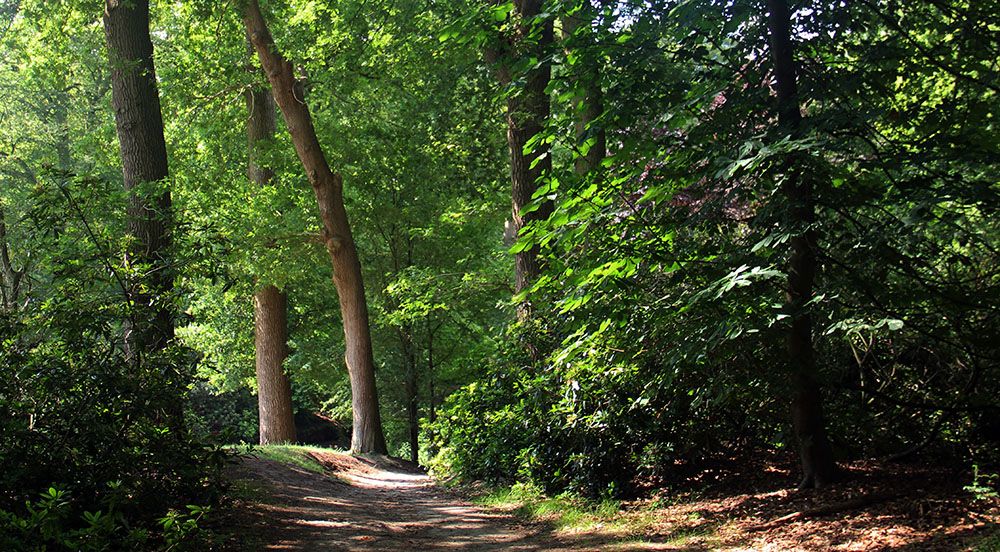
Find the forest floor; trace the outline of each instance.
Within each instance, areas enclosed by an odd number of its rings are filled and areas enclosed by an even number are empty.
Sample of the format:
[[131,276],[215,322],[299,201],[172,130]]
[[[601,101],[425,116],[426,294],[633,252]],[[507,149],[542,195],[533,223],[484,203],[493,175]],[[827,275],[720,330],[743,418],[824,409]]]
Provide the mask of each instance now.
[[975,499],[953,475],[939,471],[897,467],[890,473],[859,462],[848,466],[848,481],[824,491],[795,491],[786,488],[791,468],[774,464],[751,479],[727,469],[706,470],[690,478],[688,491],[676,490],[655,498],[621,504],[622,508],[588,510],[569,500],[506,494],[473,496],[440,486],[409,463],[383,458],[357,458],[333,450],[284,446],[244,460],[235,468],[238,519],[225,522],[240,529],[229,537],[229,550],[367,551],[452,550],[475,551],[599,551],[603,550],[746,551],[951,551],[1000,552],[1000,501]]

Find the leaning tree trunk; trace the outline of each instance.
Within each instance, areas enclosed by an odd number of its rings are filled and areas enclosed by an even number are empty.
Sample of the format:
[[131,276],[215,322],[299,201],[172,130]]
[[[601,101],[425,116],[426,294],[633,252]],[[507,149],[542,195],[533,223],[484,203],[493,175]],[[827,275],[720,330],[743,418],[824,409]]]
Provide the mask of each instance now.
[[[550,114],[550,100],[546,91],[551,75],[550,62],[543,62],[525,74],[523,88],[511,92],[508,97],[506,111],[507,131],[512,187],[512,232],[519,235],[530,222],[547,219],[552,212],[552,203],[547,201],[534,211],[522,215],[522,210],[530,203],[537,188],[537,180],[552,169],[551,158],[548,144],[539,144],[525,154],[525,144],[544,129]],[[513,83],[511,64],[515,56],[534,54],[540,59],[546,59],[544,50],[552,43],[553,29],[551,21],[544,22],[538,42],[530,45],[526,39],[531,33],[531,19],[540,13],[542,0],[515,0],[514,15],[518,20],[515,36],[509,37],[503,48],[487,51],[487,60],[497,64],[497,76],[502,86],[507,87]],[[515,288],[518,293],[531,286],[542,271],[537,246],[515,253]],[[527,304],[518,308],[521,315],[526,316]]]
[[248,0],[243,16],[245,27],[271,85],[273,96],[282,113],[297,153],[315,193],[322,223],[322,233],[333,268],[333,279],[339,298],[344,329],[346,351],[345,357],[351,385],[353,421],[352,452],[386,454],[387,450],[379,410],[368,312],[360,263],[344,205],[342,177],[331,170],[320,146],[307,105],[296,94],[297,87],[292,65],[278,52],[256,0]]
[[[787,350],[792,371],[793,397],[791,408],[792,420],[799,445],[803,476],[801,487],[820,487],[833,481],[838,473],[825,427],[820,389],[815,378],[816,368],[811,316],[806,310],[806,303],[811,299],[817,266],[815,220],[815,206],[811,179],[805,175],[796,158],[792,156],[787,160],[783,192],[789,205],[787,214],[789,224],[799,232],[790,239],[791,252],[788,266],[789,272],[786,291],[786,307],[791,315],[791,327],[787,337]],[[797,91],[796,67],[793,59],[790,29],[790,13],[786,0],[768,0],[768,23],[777,92],[779,125],[795,136],[800,132],[802,119]]]
[[[153,48],[149,31],[149,0],[107,0],[103,20],[111,68],[112,100],[123,168],[124,187],[128,191],[127,226],[131,240],[127,255],[127,263],[142,272],[141,282],[131,282],[129,293],[132,313],[126,328],[126,353],[134,363],[145,353],[161,350],[172,340],[174,333],[170,296],[173,286],[172,272],[169,261],[170,229],[172,221],[170,193],[162,181],[168,177],[167,155],[153,59]],[[152,187],[163,186],[163,190],[152,193],[139,188],[150,183]]]
[[590,27],[593,19],[593,12],[589,0],[584,0],[583,5],[573,14],[562,17],[563,40],[567,54],[575,54],[576,62],[569,70],[571,81],[577,92],[572,100],[575,113],[574,122],[574,132],[577,150],[573,168],[577,174],[584,175],[598,168],[607,153],[606,133],[598,121],[603,113],[603,93],[601,87],[598,60],[592,56],[593,39]]
[[[273,444],[290,443],[296,441],[296,433],[289,380],[283,369],[283,364],[288,355],[287,298],[285,293],[272,284],[264,284],[257,289],[253,298],[254,302],[256,374],[258,393],[259,427],[259,444]],[[259,148],[261,142],[273,138],[275,131],[275,108],[272,96],[266,88],[254,85],[246,93],[248,113],[247,130],[249,157],[247,171],[250,181],[259,186],[268,186],[272,181],[275,173],[259,163]]]

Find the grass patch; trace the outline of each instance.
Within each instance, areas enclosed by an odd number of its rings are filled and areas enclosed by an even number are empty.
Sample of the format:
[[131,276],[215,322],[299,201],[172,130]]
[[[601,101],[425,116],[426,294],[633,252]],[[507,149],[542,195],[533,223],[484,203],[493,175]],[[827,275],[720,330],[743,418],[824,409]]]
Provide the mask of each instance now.
[[577,496],[569,494],[563,494],[553,497],[548,497],[535,486],[523,484],[516,484],[512,487],[493,490],[474,499],[478,505],[512,512],[519,517],[531,521],[543,521],[552,525],[556,530],[570,532],[584,532],[597,530],[620,535],[641,533],[651,525],[653,517],[644,513],[623,513],[619,502],[614,500],[588,501]]
[[342,451],[318,447],[294,445],[265,445],[252,448],[251,454],[263,459],[269,460],[297,467],[318,474],[323,474],[327,471],[322,464],[309,454],[310,452],[323,453],[338,453]]
[[706,522],[701,512],[692,512],[681,523],[674,523],[672,529],[664,535],[662,531],[662,501],[655,501],[650,504],[623,508],[621,503],[613,500],[589,501],[574,495],[566,494],[551,497],[544,495],[539,488],[529,485],[517,484],[511,487],[495,489],[475,498],[474,502],[483,507],[499,509],[513,514],[527,521],[547,523],[557,532],[570,533],[584,533],[608,537],[607,550],[624,549],[654,548],[665,545],[676,547],[697,546],[711,546],[720,541],[719,524]]

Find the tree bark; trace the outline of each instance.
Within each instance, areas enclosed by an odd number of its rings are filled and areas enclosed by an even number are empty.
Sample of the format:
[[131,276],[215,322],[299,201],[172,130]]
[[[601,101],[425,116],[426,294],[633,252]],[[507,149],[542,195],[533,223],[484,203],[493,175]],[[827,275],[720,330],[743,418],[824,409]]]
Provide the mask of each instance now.
[[[550,201],[543,202],[539,208],[523,215],[521,210],[530,203],[537,188],[538,179],[552,170],[550,147],[542,143],[525,153],[525,146],[529,140],[543,130],[550,115],[550,100],[546,91],[551,75],[551,64],[543,61],[540,66],[529,70],[525,76],[523,88],[509,92],[506,105],[507,136],[511,172],[513,232],[519,236],[525,226],[535,221],[546,220],[554,209]],[[487,51],[487,61],[498,64],[497,75],[501,86],[509,87],[513,81],[510,63],[514,55],[535,55],[542,60],[546,58],[545,50],[552,43],[553,29],[551,21],[544,22],[537,44],[527,44],[526,38],[531,32],[531,19],[540,13],[542,0],[515,0],[514,17],[518,18],[517,33],[507,41],[504,49]],[[541,268],[537,246],[515,253],[515,291],[520,292],[529,287],[540,274]],[[527,312],[526,305],[518,311],[524,316]]]
[[[812,298],[814,281],[817,268],[815,220],[815,206],[812,181],[803,175],[802,168],[793,156],[786,161],[785,180],[781,187],[789,206],[787,214],[789,224],[799,232],[790,241],[789,273],[787,282],[785,306],[791,316],[791,327],[787,337],[787,351],[789,358],[793,388],[791,415],[799,446],[803,477],[800,488],[819,487],[834,482],[838,473],[825,427],[821,392],[816,379],[816,368],[811,316],[806,310],[806,303]],[[790,29],[791,16],[786,0],[768,0],[768,25],[777,92],[779,125],[794,135],[800,134],[802,120],[797,90],[797,80]]]
[[[142,282],[132,282],[129,293],[132,309],[131,318],[126,325],[126,353],[135,362],[144,353],[161,350],[173,339],[174,333],[170,295],[174,286],[169,254],[171,244],[170,229],[172,220],[170,191],[162,182],[168,175],[167,155],[153,59],[153,48],[149,32],[149,0],[107,0],[103,21],[111,68],[112,100],[123,168],[124,187],[129,192],[127,212],[127,228],[131,239],[126,258],[128,264],[142,271]],[[143,189],[150,183],[163,187],[162,192]]]
[[[288,355],[287,296],[274,285],[266,284],[258,288],[254,295],[255,362],[258,396],[259,424],[259,444],[279,444],[296,442],[296,436],[290,382],[282,366]],[[261,164],[259,150],[261,142],[271,139],[275,133],[275,105],[270,93],[265,87],[253,86],[246,93],[248,113],[247,132],[249,158],[247,172],[249,180],[258,186],[266,186],[272,183],[274,172]]]
[[344,205],[342,177],[331,170],[320,146],[307,105],[296,94],[296,81],[291,64],[278,52],[256,0],[248,0],[243,16],[245,27],[271,85],[273,96],[282,113],[297,153],[314,191],[322,222],[322,233],[333,269],[333,279],[339,298],[345,334],[345,359],[351,383],[353,421],[352,452],[386,454],[387,450],[380,417],[367,305],[359,259]]
[[287,343],[287,296],[273,285],[265,285],[254,293],[256,370],[258,394],[260,445],[290,443],[296,441],[296,433],[291,398],[291,390],[289,381],[283,370],[283,363],[288,354]]
[[[247,177],[253,183],[259,186],[265,186],[270,185],[274,177],[274,171],[260,162],[260,152],[261,144],[273,138],[276,132],[275,105],[271,94],[264,86],[254,85],[247,90],[245,95],[248,113],[247,126],[247,138],[248,154]],[[251,55],[256,55],[248,41]]]
[[0,296],[2,300],[0,307],[4,312],[12,312],[19,307],[21,282],[25,274],[25,269],[15,269],[11,259],[4,210],[0,204]]
[[600,81],[600,72],[597,60],[593,58],[588,47],[592,45],[592,39],[590,27],[594,15],[589,0],[584,0],[581,8],[576,13],[562,17],[563,40],[567,54],[574,54],[578,59],[570,69],[570,77],[576,91],[572,101],[576,116],[574,120],[574,132],[578,151],[573,164],[576,174],[584,175],[598,168],[607,153],[606,132],[597,122],[603,113],[603,94]]

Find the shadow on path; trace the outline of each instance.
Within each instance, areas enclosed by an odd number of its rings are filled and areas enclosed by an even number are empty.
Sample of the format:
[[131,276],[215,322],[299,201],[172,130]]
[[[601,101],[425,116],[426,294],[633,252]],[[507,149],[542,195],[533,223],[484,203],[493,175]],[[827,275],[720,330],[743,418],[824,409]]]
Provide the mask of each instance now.
[[543,524],[520,524],[511,516],[487,512],[469,504],[436,484],[427,476],[391,466],[386,469],[341,454],[329,457],[316,457],[321,463],[336,470],[329,475],[318,474],[296,467],[261,459],[249,459],[245,464],[246,476],[262,486],[270,498],[253,504],[250,514],[254,527],[252,531],[265,550],[334,551],[402,551],[445,550],[468,551],[554,551],[679,549],[674,547],[662,548],[654,545],[621,543],[613,537],[602,535],[554,536],[551,528]]

